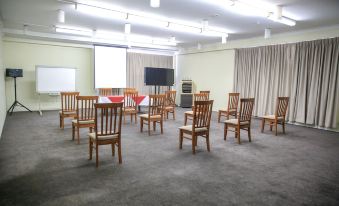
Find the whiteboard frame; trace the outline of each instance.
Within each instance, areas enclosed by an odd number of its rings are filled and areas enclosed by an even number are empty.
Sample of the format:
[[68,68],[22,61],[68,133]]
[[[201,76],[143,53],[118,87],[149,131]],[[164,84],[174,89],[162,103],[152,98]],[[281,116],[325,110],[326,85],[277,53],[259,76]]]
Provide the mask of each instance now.
[[41,94],[55,94],[53,95],[57,94],[59,95],[61,91],[41,91],[39,92],[37,87],[38,87],[37,69],[38,67],[51,68],[59,68],[70,69],[74,69],[75,73],[75,90],[73,91],[77,91],[77,71],[78,69],[74,67],[70,67],[56,66],[48,66],[40,65],[36,65],[35,68],[35,73],[36,89],[36,93]]

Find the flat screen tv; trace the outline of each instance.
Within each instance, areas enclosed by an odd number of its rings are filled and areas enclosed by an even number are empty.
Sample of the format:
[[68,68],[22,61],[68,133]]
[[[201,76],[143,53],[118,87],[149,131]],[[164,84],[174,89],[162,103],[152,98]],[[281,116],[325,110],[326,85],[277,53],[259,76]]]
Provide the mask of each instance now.
[[144,70],[144,83],[147,85],[168,86],[173,86],[174,82],[174,69],[164,68],[145,67]]

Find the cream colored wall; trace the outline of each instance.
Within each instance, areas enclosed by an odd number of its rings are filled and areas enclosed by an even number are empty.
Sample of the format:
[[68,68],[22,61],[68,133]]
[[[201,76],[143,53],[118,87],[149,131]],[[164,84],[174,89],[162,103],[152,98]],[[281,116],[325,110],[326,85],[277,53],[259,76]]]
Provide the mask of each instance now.
[[[272,38],[268,39],[264,39],[263,37],[258,37],[244,40],[230,41],[224,45],[220,44],[203,45],[199,51],[196,47],[181,49],[178,55],[177,70],[178,82],[184,77],[191,77],[196,86],[197,90],[211,90],[212,95],[210,99],[214,99],[214,111],[226,105],[227,101],[225,94],[233,90],[234,53],[234,48],[243,48],[268,45],[290,43],[324,38],[339,37],[339,26],[335,27],[331,27],[294,33],[290,33],[275,35],[273,30]],[[337,123],[339,130],[339,104],[338,106]],[[181,91],[178,86],[178,91]],[[180,98],[178,100],[180,103]]]
[[2,33],[2,24],[0,21],[0,139],[1,137],[2,131],[6,116],[6,103],[5,82],[5,73],[3,65],[3,52]]
[[[36,92],[35,82],[35,66],[38,65],[64,67],[70,67],[77,68],[76,79],[76,87],[79,92],[84,95],[90,95],[95,94],[94,87],[94,83],[93,56],[93,52],[92,48],[87,48],[81,45],[42,41],[36,41],[25,39],[18,39],[5,37],[3,40],[3,46],[5,51],[3,56],[5,68],[23,68],[24,78],[17,78],[17,91],[18,101],[19,101],[32,110],[38,110],[39,106],[39,96]],[[60,108],[60,96],[50,96],[46,94],[40,95],[41,101],[41,106],[42,110],[56,109]],[[14,83],[12,78],[6,78],[6,93],[7,109],[14,102]],[[16,110],[23,110],[19,108]]]

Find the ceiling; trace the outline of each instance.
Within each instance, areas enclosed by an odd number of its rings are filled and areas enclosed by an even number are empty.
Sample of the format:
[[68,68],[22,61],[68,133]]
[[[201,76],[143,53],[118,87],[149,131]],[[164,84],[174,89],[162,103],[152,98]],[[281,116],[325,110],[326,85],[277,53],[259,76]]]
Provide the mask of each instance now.
[[[208,20],[210,26],[214,26],[221,27],[229,31],[228,41],[253,37],[263,35],[265,28],[272,28],[272,35],[279,33],[298,31],[336,25],[339,25],[339,0],[277,0],[265,1],[275,5],[279,5],[283,7],[283,16],[291,18],[297,21],[295,26],[289,26],[269,20],[264,17],[260,17],[240,15],[217,5],[209,3],[210,0],[161,0],[161,4],[160,8],[153,8],[149,6],[149,0],[94,0],[86,2],[102,3],[113,5],[129,10],[146,12],[170,18],[193,22],[199,24],[204,19]],[[30,31],[56,34],[53,25],[59,24],[57,21],[57,10],[61,9],[65,11],[66,15],[66,20],[64,24],[85,27],[93,29],[101,29],[119,32],[123,32],[125,21],[99,18],[95,16],[88,15],[80,13],[73,9],[73,5],[57,0],[0,0],[0,14],[5,28],[22,30],[24,24],[32,25],[36,24],[41,26],[29,26]],[[132,33],[137,34],[161,38],[167,38],[174,36],[181,47],[190,46],[199,43],[212,43],[221,42],[221,38],[217,37],[209,37],[193,34],[172,31],[164,29],[137,24],[132,24]]]

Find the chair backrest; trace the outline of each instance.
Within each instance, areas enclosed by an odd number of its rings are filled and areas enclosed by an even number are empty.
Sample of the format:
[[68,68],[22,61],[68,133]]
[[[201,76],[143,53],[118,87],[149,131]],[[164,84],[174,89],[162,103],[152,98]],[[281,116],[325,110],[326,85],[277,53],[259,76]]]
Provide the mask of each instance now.
[[207,93],[195,93],[193,96],[193,102],[198,101],[205,101],[209,100],[209,94]]
[[160,94],[158,95],[149,95],[149,108],[148,112],[149,116],[157,115],[161,115],[161,119],[163,114],[163,109],[165,101],[166,96],[164,95],[166,94]]
[[278,97],[277,99],[277,103],[275,116],[278,117],[283,117],[285,118],[288,106],[289,101],[289,97]]
[[229,93],[228,106],[228,111],[233,110],[237,111],[239,99],[239,95],[241,94],[238,93]]
[[136,102],[138,98],[138,92],[134,91],[130,91],[128,92],[124,92],[124,99],[123,106],[125,109],[130,108],[132,108],[136,110],[137,108],[137,102]]
[[125,87],[124,92],[137,92],[136,88],[126,88]]
[[252,113],[254,105],[254,98],[241,98],[240,101],[240,108],[238,118],[239,122],[244,122],[251,121]]
[[113,89],[111,88],[99,88],[99,96],[113,96]]
[[121,138],[121,131],[122,115],[122,111],[123,103],[96,103],[95,105],[94,103],[95,111],[95,128],[96,138],[100,137],[98,136],[118,135],[118,138]]
[[209,100],[210,91],[200,91],[201,94],[207,94],[207,98],[209,98],[206,100]]
[[95,119],[94,104],[98,102],[98,96],[77,96],[77,118],[78,122],[80,121],[93,120]]
[[206,101],[196,101],[194,102],[195,106],[193,112],[193,130],[194,132],[196,128],[201,128],[205,127],[209,129],[210,125],[211,116],[212,112],[213,100],[208,100]]
[[67,112],[75,112],[77,108],[77,104],[76,97],[79,96],[80,93],[78,92],[61,92],[61,105],[62,113]]
[[175,102],[176,96],[176,91],[174,90],[170,90],[172,91],[167,91],[165,92],[166,98],[166,100],[165,105],[167,106],[171,106],[175,107],[176,106]]

